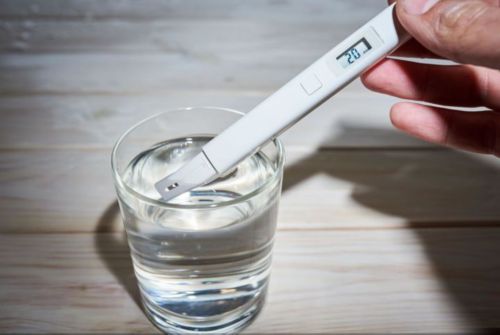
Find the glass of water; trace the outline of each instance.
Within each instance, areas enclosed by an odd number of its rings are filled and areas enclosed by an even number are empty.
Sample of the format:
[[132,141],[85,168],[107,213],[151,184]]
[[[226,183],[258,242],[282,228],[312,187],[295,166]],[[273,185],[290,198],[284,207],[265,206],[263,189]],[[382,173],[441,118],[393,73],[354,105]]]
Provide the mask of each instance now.
[[284,153],[281,143],[277,140],[272,141],[216,181],[188,192],[168,202],[164,202],[154,188],[155,182],[176,170],[199,152],[203,145],[242,116],[239,112],[221,108],[186,108],[161,113],[144,120],[127,131],[117,142],[112,152],[112,167],[115,185],[145,312],[152,322],[163,331],[169,333],[233,333],[243,328],[256,316],[263,304],[269,279],[272,249],[283,173]]

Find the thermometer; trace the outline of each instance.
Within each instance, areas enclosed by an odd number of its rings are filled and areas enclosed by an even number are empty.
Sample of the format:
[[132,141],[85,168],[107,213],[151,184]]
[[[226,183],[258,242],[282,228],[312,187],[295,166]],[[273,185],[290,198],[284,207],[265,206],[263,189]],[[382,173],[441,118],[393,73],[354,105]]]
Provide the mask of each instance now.
[[236,122],[206,144],[201,152],[175,172],[158,181],[154,186],[165,202],[196,187],[210,182],[224,174],[244,159],[259,150],[261,146],[276,137],[342,89],[366,70],[384,58],[409,39],[396,18],[394,3],[332,49],[306,69]]

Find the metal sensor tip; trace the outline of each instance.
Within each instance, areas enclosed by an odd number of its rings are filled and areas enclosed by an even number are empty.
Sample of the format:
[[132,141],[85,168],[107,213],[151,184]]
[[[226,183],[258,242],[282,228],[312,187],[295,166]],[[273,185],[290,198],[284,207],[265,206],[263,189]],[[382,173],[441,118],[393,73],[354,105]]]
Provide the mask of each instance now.
[[203,152],[202,152],[191,160],[175,172],[162,179],[155,184],[155,187],[162,197],[163,201],[168,201],[194,188],[204,184],[213,178],[217,176],[217,172],[213,167],[208,159]]
[[165,188],[165,191],[170,191],[178,187],[180,185],[177,183],[177,182],[170,185]]

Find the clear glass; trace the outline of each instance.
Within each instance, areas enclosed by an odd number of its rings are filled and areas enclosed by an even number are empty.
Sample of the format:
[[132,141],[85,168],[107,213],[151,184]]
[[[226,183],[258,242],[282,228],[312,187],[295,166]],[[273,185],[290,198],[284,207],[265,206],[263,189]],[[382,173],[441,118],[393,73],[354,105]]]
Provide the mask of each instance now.
[[169,333],[233,333],[245,327],[258,313],[264,302],[270,273],[271,257],[283,173],[284,153],[281,142],[274,140],[216,181],[185,194],[169,202],[163,202],[153,187],[155,182],[175,170],[200,151],[203,145],[242,116],[239,112],[226,109],[205,107],[180,109],[161,113],[145,120],[128,130],[117,142],[112,152],[112,169],[118,198],[145,311],[152,322],[163,331]]

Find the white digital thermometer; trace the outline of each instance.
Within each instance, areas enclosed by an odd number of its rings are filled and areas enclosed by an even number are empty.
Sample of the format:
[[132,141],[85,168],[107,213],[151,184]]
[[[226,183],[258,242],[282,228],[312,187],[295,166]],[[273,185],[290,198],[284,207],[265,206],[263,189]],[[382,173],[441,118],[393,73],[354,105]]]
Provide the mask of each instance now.
[[244,116],[205,145],[200,153],[174,173],[159,181],[155,185],[163,200],[167,201],[198,186],[211,182],[235,166],[241,161],[255,152],[264,144],[276,137],[320,105],[355,79],[363,72],[384,58],[409,38],[397,21],[395,11],[395,3],[382,12],[343,41]]

